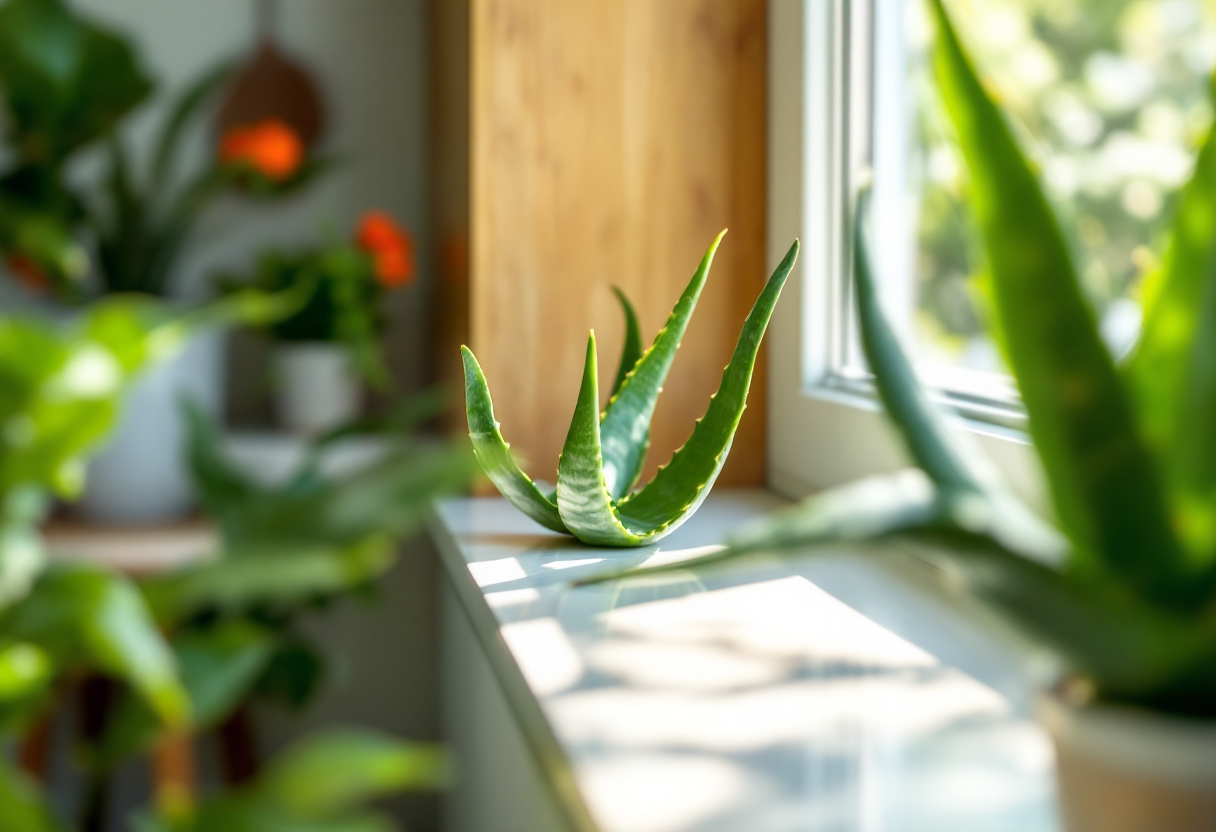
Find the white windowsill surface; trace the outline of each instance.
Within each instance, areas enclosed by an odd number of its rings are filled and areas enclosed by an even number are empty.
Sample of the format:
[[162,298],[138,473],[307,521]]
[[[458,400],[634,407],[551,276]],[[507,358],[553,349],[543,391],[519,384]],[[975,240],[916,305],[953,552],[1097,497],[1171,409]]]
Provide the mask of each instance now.
[[732,527],[762,516],[784,502],[762,490],[715,492],[692,520],[656,547],[634,550],[599,550],[541,529],[500,498],[460,499],[441,504],[432,528],[454,591],[571,829],[616,832],[1055,832],[1050,744],[1028,715],[1028,685],[1020,669],[1017,645],[944,598],[921,562],[890,546],[870,558],[842,551],[814,557],[753,558],[735,564],[654,578],[572,588],[570,579],[653,556],[715,544]]

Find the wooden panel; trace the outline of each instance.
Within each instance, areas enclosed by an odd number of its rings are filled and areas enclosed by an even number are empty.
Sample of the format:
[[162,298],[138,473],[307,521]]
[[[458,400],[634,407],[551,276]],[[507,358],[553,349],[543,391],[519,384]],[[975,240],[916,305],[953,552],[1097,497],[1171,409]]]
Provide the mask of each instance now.
[[[635,300],[648,341],[656,333],[716,232],[730,228],[656,413],[648,474],[687,438],[719,382],[743,320],[764,281],[765,95],[765,2],[755,0],[472,0],[472,212],[471,339],[490,381],[504,434],[535,476],[551,480],[576,398],[588,329],[596,329],[602,389],[612,381],[624,327],[609,286],[618,284]],[[761,484],[764,476],[764,374],[762,366],[754,379],[749,407],[721,484]]]

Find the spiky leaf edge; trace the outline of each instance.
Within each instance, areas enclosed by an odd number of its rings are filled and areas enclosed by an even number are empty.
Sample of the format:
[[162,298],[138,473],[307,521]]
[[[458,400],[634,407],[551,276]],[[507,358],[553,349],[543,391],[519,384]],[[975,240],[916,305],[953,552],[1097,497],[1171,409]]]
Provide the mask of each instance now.
[[634,546],[655,542],[673,531],[693,514],[710,491],[728,455],[738,425],[746,406],[746,399],[762,339],[785,282],[797,259],[799,244],[795,241],[764,287],[742,327],[734,353],[704,416],[697,421],[691,436],[643,489],[621,501],[613,502],[603,477],[599,436],[590,413],[596,388],[594,338],[590,340],[579,402],[563,454],[558,477],[558,502],[564,523],[584,542],[618,546]]
[[515,461],[500,430],[500,423],[495,420],[490,392],[483,372],[475,356],[468,347],[462,345],[461,350],[465,377],[466,407],[470,438],[478,461],[487,476],[504,496],[519,510],[548,529],[563,533],[569,533],[558,512],[557,505],[546,497]]
[[613,499],[619,500],[629,493],[638,480],[649,445],[649,429],[657,401],[708,276],[716,252],[727,230],[723,229],[713,241],[661,330],[657,333],[651,345],[621,382],[619,389],[608,403],[599,427],[605,480]]

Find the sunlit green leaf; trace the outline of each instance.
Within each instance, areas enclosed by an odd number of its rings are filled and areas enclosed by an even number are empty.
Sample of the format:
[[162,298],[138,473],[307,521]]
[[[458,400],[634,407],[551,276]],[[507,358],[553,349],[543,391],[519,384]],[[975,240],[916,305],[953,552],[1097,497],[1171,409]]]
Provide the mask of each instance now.
[[241,611],[255,605],[289,605],[313,598],[342,592],[384,574],[396,558],[395,542],[389,537],[373,537],[345,548],[319,547],[298,548],[288,552],[278,550],[265,554],[256,550],[233,551],[223,560],[150,580],[145,585],[145,592],[158,617],[163,620],[175,620],[202,609]]
[[156,627],[137,589],[126,579],[90,566],[58,566],[45,572],[26,597],[0,617],[0,629],[13,639],[35,642],[63,663],[83,663],[130,683],[166,725],[182,725],[189,716],[189,700],[177,677],[173,656]]
[[612,389],[611,397],[616,397],[627,376],[642,356],[643,352],[641,331],[635,309],[625,294],[617,287],[612,288],[622,308],[626,324],[621,356],[619,361],[617,376]]
[[854,220],[854,259],[856,299],[863,348],[874,374],[875,385],[881,401],[898,429],[912,459],[940,488],[981,491],[980,478],[973,473],[964,457],[956,450],[947,425],[938,408],[931,404],[883,311],[871,267],[871,251],[867,230],[869,190],[860,194]]
[[[717,250],[726,231],[715,238],[661,330],[656,335],[651,347],[632,365],[608,404],[599,428],[603,476],[612,499],[619,500],[630,492],[640,474],[649,445],[649,433],[652,416],[667,376],[709,274]],[[633,324],[629,320],[630,306],[625,306],[627,319],[626,344]]]
[[67,832],[67,827],[60,823],[32,783],[2,760],[0,760],[0,807],[2,807],[5,829],[10,829],[14,832]]
[[[190,727],[196,734],[210,729],[229,716],[251,689],[271,658],[276,646],[276,636],[266,629],[240,620],[224,621],[211,628],[187,630],[174,636],[170,643],[174,653],[182,684],[190,700]],[[98,761],[104,768],[148,750],[162,734],[163,726],[143,700],[127,695],[116,706],[100,742]]]
[[643,488],[618,502],[617,507],[625,526],[646,531],[648,541],[654,541],[671,532],[691,516],[709,493],[728,456],[735,433],[743,414],[760,345],[783,287],[798,257],[799,243],[795,241],[774,271],[745,320],[730,361],[724,370],[721,382],[704,415],[697,421],[690,437],[685,443]]
[[344,730],[310,738],[289,749],[249,786],[205,802],[187,827],[190,832],[390,832],[394,827],[383,818],[358,810],[360,804],[404,790],[440,788],[449,782],[449,763],[442,749],[434,745],[402,742],[362,731]]
[[[698,420],[688,441],[643,489],[629,495],[649,442],[649,424],[658,395],[709,272],[721,235],[715,240],[651,348],[635,362],[601,418],[598,403],[598,374],[594,333],[589,340],[579,398],[558,467],[556,500],[541,493],[514,461],[494,419],[485,379],[472,353],[463,347],[470,435],[482,469],[516,507],[550,529],[573,532],[583,542],[613,546],[635,546],[661,539],[694,513],[709,492],[726,459],[744,409],[759,347],[786,278],[795,263],[799,244],[795,242],[766,285],[746,319],[732,358],[702,420]],[[623,368],[631,350],[628,333]],[[631,307],[625,304],[628,330]]]
[[495,419],[489,388],[480,366],[471,350],[462,346],[466,394],[466,407],[470,436],[477,460],[486,475],[506,498],[522,512],[546,528],[560,532],[567,531],[553,499],[543,493],[520,467],[514,458],[500,430],[500,423]]
[[434,744],[406,742],[360,730],[349,729],[332,731],[307,739],[285,752],[255,784],[254,791],[265,800],[272,802],[301,817],[320,817],[351,808],[363,802],[406,789],[432,789],[444,786],[450,781],[450,769],[446,751]]
[[1126,367],[1146,433],[1164,461],[1174,495],[1179,528],[1195,560],[1209,564],[1216,556],[1216,436],[1210,428],[1216,416],[1216,293],[1212,276],[1216,274],[1216,133],[1210,128],[1199,150],[1192,177],[1182,190],[1162,264],[1145,292],[1145,314],[1141,337]]
[[1062,525],[1089,571],[1103,570],[1125,582],[1128,589],[1162,601],[1186,596],[1187,578],[1179,544],[1170,524],[1158,470],[1143,440],[1112,359],[1101,339],[1055,216],[1000,110],[991,100],[957,38],[940,0],[932,2],[938,30],[934,59],[937,78],[971,177],[970,205],[982,230],[992,281],[994,301],[1012,367],[1029,415],[1029,429],[1051,487],[1051,496]]

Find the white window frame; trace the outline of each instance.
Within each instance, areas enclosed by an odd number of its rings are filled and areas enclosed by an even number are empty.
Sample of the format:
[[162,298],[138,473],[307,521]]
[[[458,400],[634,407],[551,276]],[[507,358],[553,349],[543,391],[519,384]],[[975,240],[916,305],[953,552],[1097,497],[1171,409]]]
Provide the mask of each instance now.
[[[843,379],[837,370],[848,321],[849,207],[859,179],[870,166],[869,149],[857,136],[868,133],[870,74],[868,39],[874,36],[871,20],[897,21],[901,0],[770,0],[768,42],[768,262],[773,269],[796,236],[802,241],[801,254],[769,329],[768,483],[771,489],[794,499],[865,476],[907,468],[908,460],[865,379]],[[963,418],[962,422],[1014,491],[1038,507],[1043,505],[1040,468],[1020,429]],[[958,405],[959,398],[943,392],[940,397]],[[848,33],[866,32],[866,41]]]

